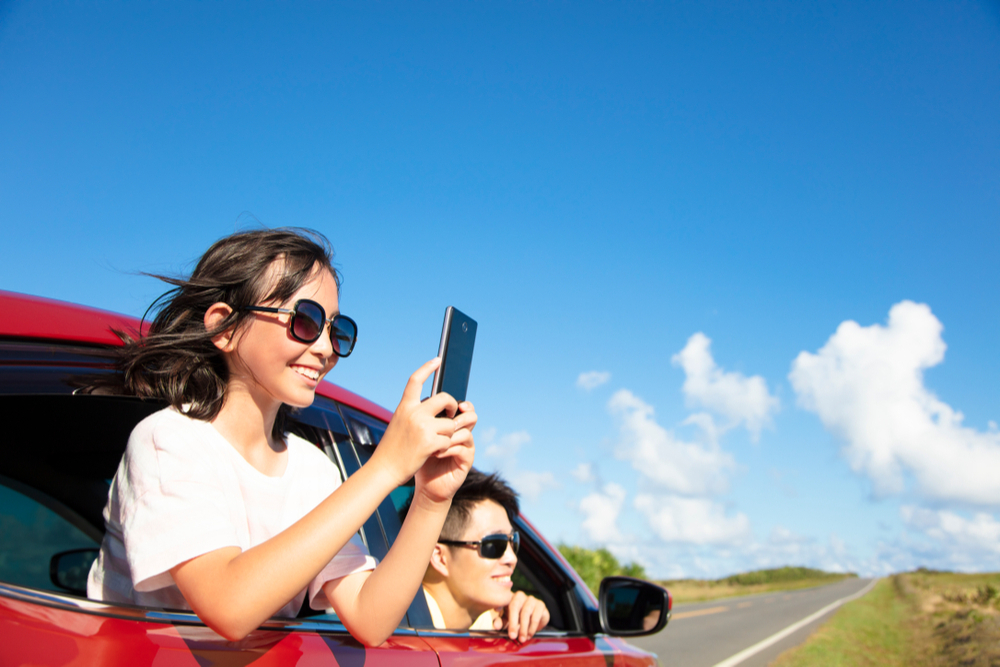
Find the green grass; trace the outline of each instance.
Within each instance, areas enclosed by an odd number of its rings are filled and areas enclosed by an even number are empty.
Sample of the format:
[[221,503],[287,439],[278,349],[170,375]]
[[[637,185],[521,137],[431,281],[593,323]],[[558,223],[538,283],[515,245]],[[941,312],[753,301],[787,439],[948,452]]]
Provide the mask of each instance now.
[[832,573],[801,567],[784,567],[780,568],[761,570],[734,575],[716,580],[681,579],[657,582],[669,589],[676,603],[696,602],[723,598],[808,588],[830,584],[856,575],[852,573]]
[[773,663],[774,667],[801,667],[818,665],[842,667],[885,666],[890,667],[912,665],[909,621],[912,616],[911,605],[898,592],[893,579],[883,579],[865,596],[842,606],[825,625],[815,632],[805,644],[783,654]]
[[927,667],[942,667],[955,665],[992,667],[1000,664],[1000,573],[968,574],[937,572],[922,569],[881,580],[869,594],[842,607],[802,645],[783,654],[773,664],[777,667],[822,666],[866,667],[872,665]]

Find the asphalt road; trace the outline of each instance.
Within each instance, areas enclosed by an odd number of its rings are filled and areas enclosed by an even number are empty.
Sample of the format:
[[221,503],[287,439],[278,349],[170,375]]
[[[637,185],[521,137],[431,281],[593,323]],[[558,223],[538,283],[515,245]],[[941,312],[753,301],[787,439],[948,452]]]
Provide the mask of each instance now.
[[[680,605],[675,605],[673,618],[665,629],[656,635],[631,639],[630,643],[657,654],[661,667],[712,667],[730,658],[812,615],[836,601],[859,592],[870,583],[871,579],[849,579],[831,585],[796,591],[782,592]],[[770,646],[739,662],[740,667],[764,667],[784,651],[800,644],[836,610],[832,610]]]

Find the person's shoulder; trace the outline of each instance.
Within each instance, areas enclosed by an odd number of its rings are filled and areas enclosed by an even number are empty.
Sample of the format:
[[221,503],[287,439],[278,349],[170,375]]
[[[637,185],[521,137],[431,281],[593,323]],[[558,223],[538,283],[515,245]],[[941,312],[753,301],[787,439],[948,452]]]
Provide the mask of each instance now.
[[185,448],[211,437],[211,425],[206,422],[190,417],[171,407],[167,407],[151,414],[138,423],[133,430],[129,439],[129,448],[133,450],[147,448],[152,450],[173,449],[179,446]]
[[132,432],[152,432],[164,429],[184,429],[197,428],[197,424],[203,423],[186,415],[172,407],[168,406],[157,411],[149,415],[139,422]]
[[328,457],[326,453],[314,444],[292,433],[287,433],[286,438],[289,453],[294,460],[294,475],[298,478],[308,478],[317,481],[316,488],[322,489],[323,493],[327,493],[331,491],[342,482],[342,476],[337,465]]
[[286,433],[286,443],[290,451],[293,451],[295,456],[299,456],[306,461],[308,465],[320,465],[318,466],[332,465],[332,462],[326,454],[316,445],[293,433]]

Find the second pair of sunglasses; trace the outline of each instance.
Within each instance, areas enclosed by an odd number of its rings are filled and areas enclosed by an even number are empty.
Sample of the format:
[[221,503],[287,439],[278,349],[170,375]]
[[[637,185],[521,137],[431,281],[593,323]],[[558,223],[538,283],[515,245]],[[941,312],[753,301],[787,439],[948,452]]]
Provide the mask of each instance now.
[[319,339],[325,328],[326,322],[330,322],[330,334],[334,353],[339,357],[346,357],[351,354],[357,339],[357,324],[349,317],[338,314],[328,319],[324,308],[318,303],[307,298],[296,302],[292,309],[260,306],[245,306],[244,310],[256,312],[281,313],[291,315],[289,322],[289,330],[293,338],[301,342],[310,344]]
[[477,547],[479,555],[484,558],[491,559],[498,559],[502,557],[506,551],[507,545],[509,542],[515,555],[519,548],[519,533],[515,529],[510,535],[504,534],[495,534],[486,536],[480,540],[474,541],[438,540],[442,544],[456,546],[460,546]]

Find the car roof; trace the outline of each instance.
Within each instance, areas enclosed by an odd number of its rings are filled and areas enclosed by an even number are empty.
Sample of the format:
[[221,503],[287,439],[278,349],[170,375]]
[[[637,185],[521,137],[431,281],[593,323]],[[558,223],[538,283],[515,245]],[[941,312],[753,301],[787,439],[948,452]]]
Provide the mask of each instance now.
[[[145,331],[148,325],[136,318],[99,309],[41,297],[0,290],[0,310],[4,315],[0,320],[0,338],[54,341],[103,347],[118,346],[123,343],[114,330],[136,335],[140,330]],[[318,394],[337,401],[386,421],[390,419],[392,413],[371,401],[324,379],[317,389]]]

